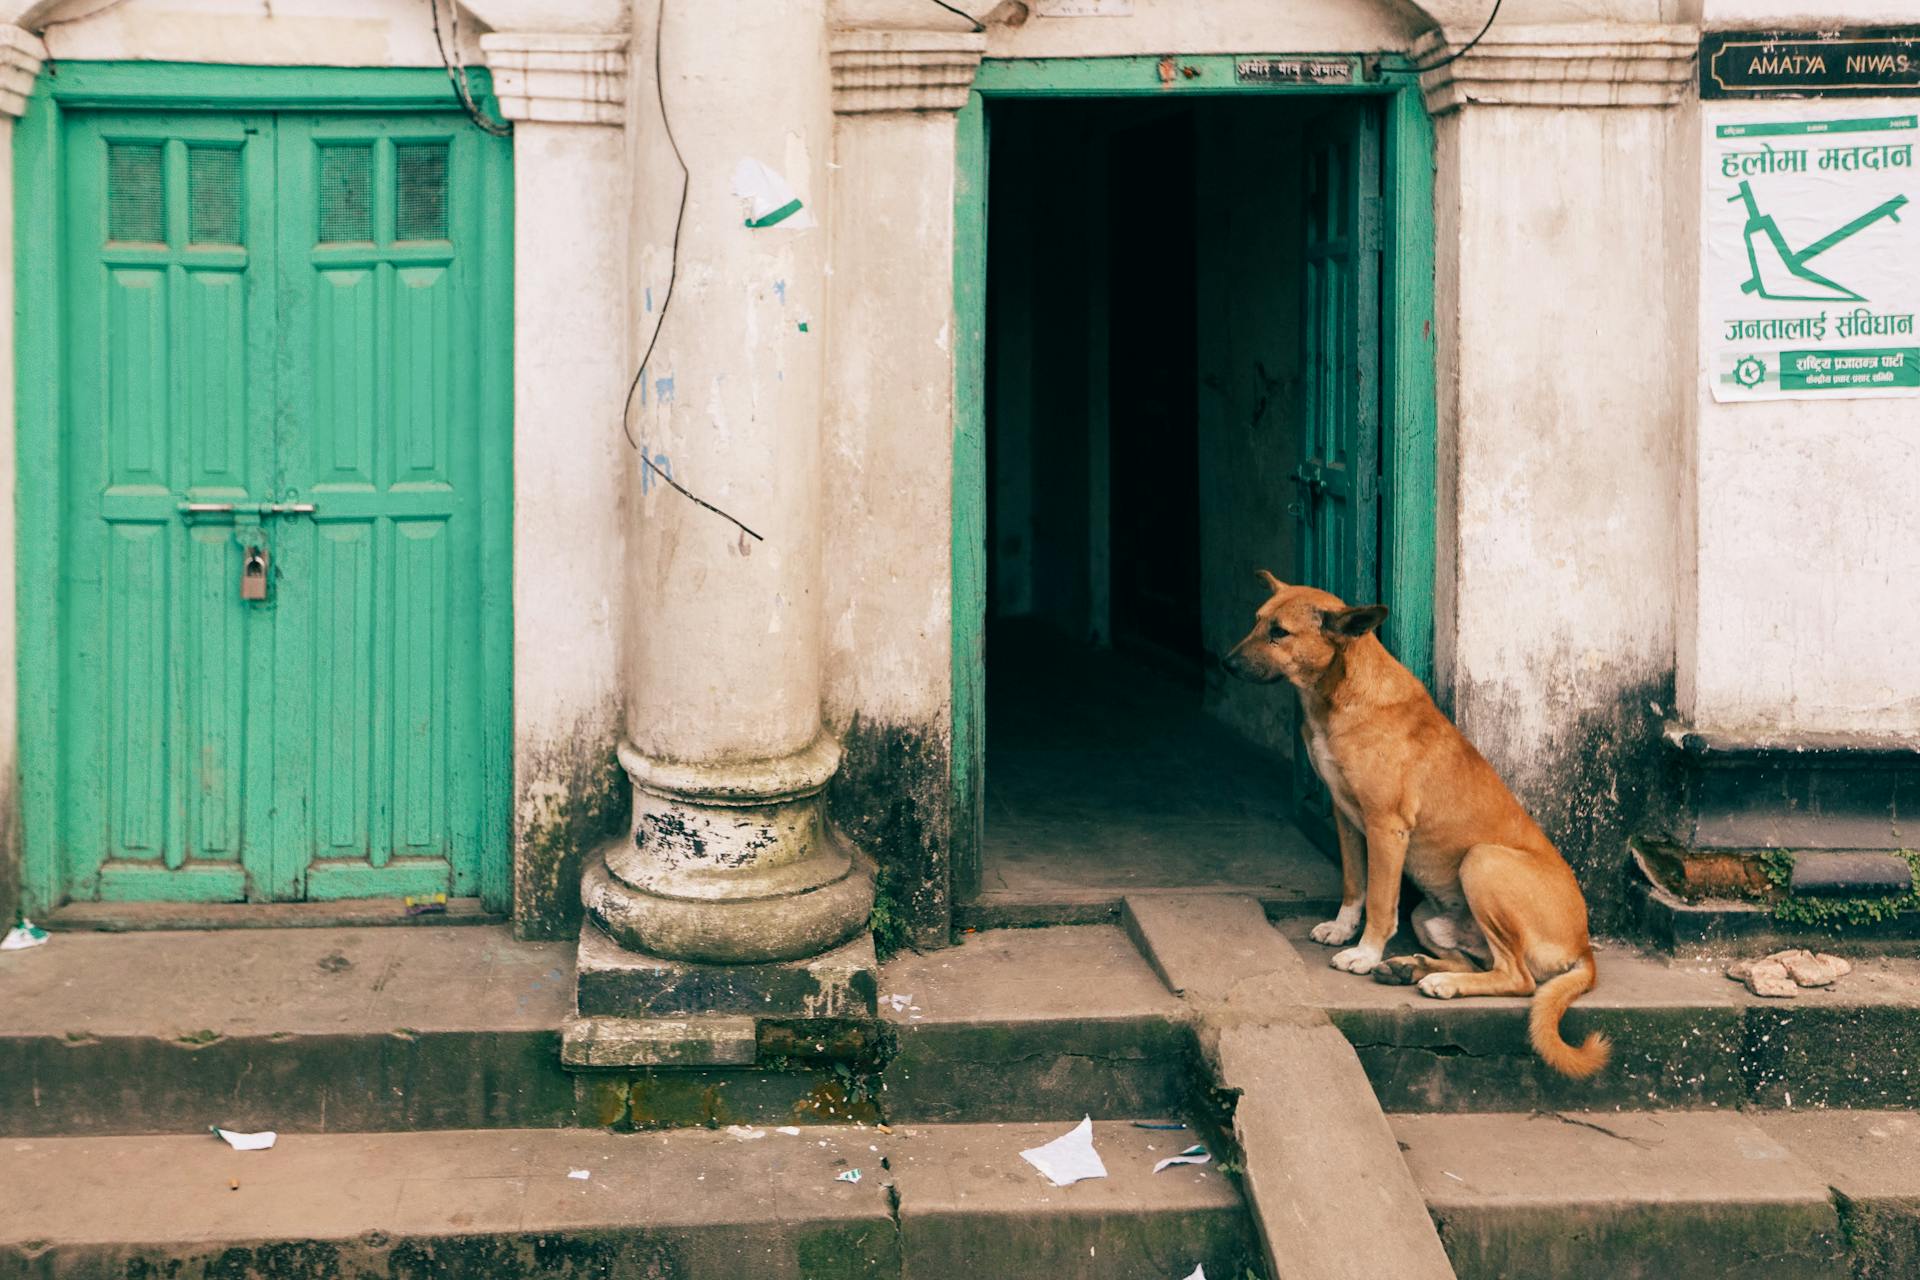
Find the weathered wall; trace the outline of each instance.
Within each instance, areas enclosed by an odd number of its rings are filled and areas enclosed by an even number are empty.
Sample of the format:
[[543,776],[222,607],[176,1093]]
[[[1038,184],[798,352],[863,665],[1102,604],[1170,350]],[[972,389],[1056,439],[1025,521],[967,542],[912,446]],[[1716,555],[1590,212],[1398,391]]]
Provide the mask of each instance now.
[[908,915],[909,935],[918,946],[944,945],[949,927],[949,830],[952,458],[954,119],[949,113],[840,115],[834,136],[834,270],[826,312],[829,361],[825,423],[825,658],[822,715],[846,751],[830,797],[832,814],[885,869],[880,886]]
[[[1691,380],[1690,402],[1696,419],[1691,498],[1698,520],[1682,667],[1685,719],[1697,729],[1760,737],[1813,732],[1920,737],[1920,665],[1905,638],[1920,630],[1920,435],[1914,431],[1920,403],[1912,399],[1848,399],[1715,403],[1702,367]],[[1673,183],[1688,199],[1690,241],[1698,244],[1701,130],[1729,121],[1911,114],[1913,99],[1854,99],[1818,103],[1758,102],[1704,104],[1690,123],[1691,163],[1675,167]],[[1835,209],[1835,224],[1861,210]],[[1692,344],[1697,327],[1675,335]],[[1806,229],[1786,226],[1790,238]]]
[[626,148],[621,130],[610,126],[522,123],[516,125],[514,665],[514,914],[524,937],[563,937],[578,931],[581,859],[587,850],[625,827],[629,792],[613,755],[620,725],[621,572],[625,543],[624,496],[627,447],[619,427],[627,357],[626,215],[621,182]]
[[[27,9],[19,23],[31,30],[44,28],[49,52],[55,60],[132,59],[154,61],[330,66],[440,66],[428,6],[392,0],[278,0],[266,5],[248,0],[131,0],[113,7],[84,3],[22,5],[15,0],[10,7]],[[465,14],[459,31],[462,55],[472,66],[484,65],[478,46],[479,22]],[[7,0],[0,0],[0,22],[6,20]]]
[[1464,730],[1516,788],[1574,864],[1602,925],[1616,899],[1626,840],[1658,802],[1659,726],[1672,698],[1684,385],[1671,356],[1669,226],[1665,187],[1672,117],[1660,109],[1607,110],[1476,106],[1441,117],[1437,236],[1442,247],[1436,314],[1440,326],[1442,439],[1453,545],[1439,650],[1450,669],[1455,715]]
[[[1296,51],[1400,48],[1430,24],[1414,5],[1393,0],[1281,5],[1259,0],[1134,0],[1129,17],[1043,17],[1045,3],[1002,4],[1000,0],[965,0],[958,7],[992,20],[989,29],[988,57],[1039,57],[1286,50]],[[928,17],[926,0],[839,0],[834,9],[839,21],[924,26],[943,19]],[[1476,9],[1477,0],[1455,7]]]
[[[1209,654],[1222,655],[1245,635],[1266,592],[1253,571],[1263,567],[1290,581],[1298,552],[1298,523],[1286,508],[1297,495],[1290,475],[1300,455],[1299,423],[1302,219],[1298,113],[1279,103],[1212,101],[1201,105],[1196,124],[1198,316],[1202,643]],[[1249,738],[1281,753],[1291,754],[1295,700],[1238,680],[1209,679],[1206,705],[1213,714]]]

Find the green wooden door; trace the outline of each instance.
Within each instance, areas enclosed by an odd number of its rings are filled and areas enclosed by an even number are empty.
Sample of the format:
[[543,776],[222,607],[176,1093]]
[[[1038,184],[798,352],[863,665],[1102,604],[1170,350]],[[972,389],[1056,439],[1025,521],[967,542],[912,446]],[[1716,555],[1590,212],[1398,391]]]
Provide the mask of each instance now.
[[[476,892],[484,858],[504,853],[504,824],[487,822],[481,665],[484,523],[506,518],[502,504],[480,501],[485,452],[508,447],[479,362],[481,297],[500,264],[483,252],[489,142],[458,115],[72,113],[65,124],[68,459],[64,481],[63,613],[61,842],[70,896],[116,900],[279,900]],[[265,557],[265,599],[242,599],[242,572],[249,556]]]
[[[1381,117],[1377,104],[1363,99],[1329,108],[1308,131],[1303,189],[1306,200],[1302,340],[1301,457],[1294,472],[1300,553],[1297,581],[1332,592],[1351,604],[1376,602],[1380,589],[1381,371],[1383,222]],[[1302,823],[1323,833],[1331,832],[1331,800],[1302,752],[1296,752],[1296,787]]]

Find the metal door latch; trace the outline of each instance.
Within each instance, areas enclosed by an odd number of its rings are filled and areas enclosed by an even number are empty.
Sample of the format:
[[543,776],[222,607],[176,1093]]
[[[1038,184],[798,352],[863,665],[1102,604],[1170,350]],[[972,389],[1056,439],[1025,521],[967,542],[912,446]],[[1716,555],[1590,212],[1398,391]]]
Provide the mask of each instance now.
[[244,601],[263,601],[267,599],[269,554],[265,548],[254,546],[246,549],[243,562],[240,586],[240,598]]

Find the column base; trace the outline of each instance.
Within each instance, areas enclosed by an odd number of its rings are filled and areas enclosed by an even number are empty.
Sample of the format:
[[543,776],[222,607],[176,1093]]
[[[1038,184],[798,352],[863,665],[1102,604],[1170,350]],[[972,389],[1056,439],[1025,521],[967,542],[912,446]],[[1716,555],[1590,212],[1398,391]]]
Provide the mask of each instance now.
[[[648,957],[733,966],[752,965],[798,960],[825,952],[864,930],[874,903],[874,876],[865,859],[843,846],[836,850],[837,874],[823,883],[790,892],[785,868],[771,869],[765,895],[719,899],[666,896],[640,888],[610,873],[605,849],[592,857],[582,882],[582,898],[587,918],[616,946]],[[734,888],[751,891],[756,874],[737,876]],[[625,841],[610,846],[616,857],[625,850]]]
[[742,1015],[778,1019],[855,1019],[875,1017],[877,1007],[878,967],[871,936],[865,933],[822,954],[779,962],[716,965],[663,958],[625,949],[590,922],[583,926],[577,957],[577,1009],[583,1017],[655,1019],[702,1015]]

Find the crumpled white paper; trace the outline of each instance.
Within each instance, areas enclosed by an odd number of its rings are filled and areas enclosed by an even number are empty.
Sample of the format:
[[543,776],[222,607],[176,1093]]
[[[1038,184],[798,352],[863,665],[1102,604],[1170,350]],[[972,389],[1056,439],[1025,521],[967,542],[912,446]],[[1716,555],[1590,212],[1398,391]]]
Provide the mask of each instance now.
[[4,937],[0,939],[0,951],[22,950],[46,944],[49,940],[48,932],[23,918],[18,925],[8,930]]
[[263,1150],[273,1147],[277,1139],[277,1134],[273,1130],[256,1133],[241,1133],[225,1130],[216,1126],[212,1128],[212,1132],[224,1140],[235,1150],[242,1151]]
[[1197,1265],[1194,1271],[1188,1276],[1183,1280],[1206,1280],[1203,1265]]
[[1197,1165],[1209,1163],[1212,1157],[1203,1145],[1195,1144],[1177,1155],[1163,1158],[1154,1165],[1153,1170],[1156,1174],[1171,1166],[1178,1165]]
[[752,157],[741,157],[732,176],[732,190],[735,195],[750,201],[749,226],[778,226],[786,229],[801,230],[816,227],[817,222],[803,205],[775,221],[763,221],[789,205],[800,206],[801,202],[792,187],[782,175]]
[[1021,1151],[1022,1157],[1037,1168],[1056,1186],[1067,1186],[1081,1180],[1107,1177],[1107,1172],[1093,1144],[1091,1119],[1088,1115],[1077,1127],[1061,1137],[1040,1147]]

